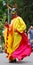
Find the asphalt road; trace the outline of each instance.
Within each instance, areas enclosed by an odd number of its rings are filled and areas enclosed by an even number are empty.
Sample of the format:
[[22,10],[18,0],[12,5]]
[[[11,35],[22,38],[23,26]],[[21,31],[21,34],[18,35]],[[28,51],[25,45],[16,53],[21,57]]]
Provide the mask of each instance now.
[[14,63],[9,63],[8,59],[6,58],[6,54],[4,53],[0,53],[0,65],[33,65],[33,53],[31,53],[30,57],[27,57],[22,60],[22,61]]

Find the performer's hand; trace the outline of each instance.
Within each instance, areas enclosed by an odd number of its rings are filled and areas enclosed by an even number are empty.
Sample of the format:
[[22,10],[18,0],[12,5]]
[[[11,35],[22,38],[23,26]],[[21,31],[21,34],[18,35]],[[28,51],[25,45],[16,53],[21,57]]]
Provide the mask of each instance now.
[[16,28],[14,31],[15,32],[19,32]]
[[14,33],[15,32],[18,30],[14,29]]

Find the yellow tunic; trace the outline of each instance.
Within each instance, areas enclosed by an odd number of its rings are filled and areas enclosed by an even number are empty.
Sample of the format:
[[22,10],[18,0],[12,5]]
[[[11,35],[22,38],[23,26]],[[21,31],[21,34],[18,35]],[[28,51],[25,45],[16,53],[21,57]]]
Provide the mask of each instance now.
[[[10,47],[9,44],[12,42],[9,42],[13,40],[10,39],[11,38],[11,34],[10,37],[7,38],[10,38],[8,40],[8,47],[7,52],[10,54],[15,50],[17,49],[19,45],[22,38],[21,35],[14,31],[13,38],[14,39],[13,44],[11,49],[11,45]],[[13,25],[13,29],[16,30],[17,30],[21,33],[26,29],[26,25],[21,17],[16,17],[18,18],[15,18],[12,20],[10,25]]]
[[8,44],[7,47],[8,45],[7,52],[10,54],[8,55],[12,54],[13,51],[17,49],[19,45],[22,38],[21,35],[14,31],[17,30],[21,33],[26,29],[26,25],[21,17],[17,17],[12,20],[11,21],[10,27],[11,26],[13,26],[13,34],[12,36],[9,32],[8,41],[7,39]]

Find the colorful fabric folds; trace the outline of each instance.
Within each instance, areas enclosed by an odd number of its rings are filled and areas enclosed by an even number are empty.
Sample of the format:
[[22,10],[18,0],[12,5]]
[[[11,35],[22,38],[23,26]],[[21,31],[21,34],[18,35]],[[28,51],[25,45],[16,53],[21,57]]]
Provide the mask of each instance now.
[[10,54],[10,59],[14,58],[18,58],[16,59],[20,60],[27,56],[30,56],[31,52],[31,47],[29,43],[28,44],[28,40],[25,34],[24,33],[20,34],[22,35],[22,39],[19,46],[12,54],[11,56]]
[[[28,39],[24,32],[25,28],[26,30],[26,25],[21,17],[17,16],[19,17],[14,18],[11,22],[11,25],[10,23],[8,30],[7,28],[7,32],[6,35],[7,33],[6,40],[5,39],[6,43],[4,44],[7,44],[7,49],[6,47],[8,58],[8,59],[12,60],[17,58],[19,60],[23,59],[25,57],[30,55],[31,53],[31,49],[30,45],[28,41]],[[6,32],[6,31],[5,30],[5,32]]]

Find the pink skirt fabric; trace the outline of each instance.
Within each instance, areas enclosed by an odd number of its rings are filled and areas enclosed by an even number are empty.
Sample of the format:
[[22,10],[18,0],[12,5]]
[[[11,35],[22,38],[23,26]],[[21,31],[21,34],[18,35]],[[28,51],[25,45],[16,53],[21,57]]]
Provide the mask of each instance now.
[[31,52],[31,47],[29,41],[28,43],[28,39],[26,35],[24,34],[26,33],[22,33],[22,35],[21,33],[22,39],[18,48],[14,51],[10,57],[10,59],[14,58],[18,58],[16,59],[20,60],[27,56],[30,56]]

